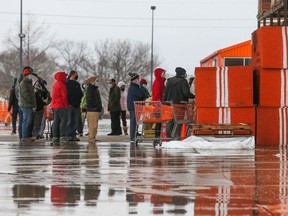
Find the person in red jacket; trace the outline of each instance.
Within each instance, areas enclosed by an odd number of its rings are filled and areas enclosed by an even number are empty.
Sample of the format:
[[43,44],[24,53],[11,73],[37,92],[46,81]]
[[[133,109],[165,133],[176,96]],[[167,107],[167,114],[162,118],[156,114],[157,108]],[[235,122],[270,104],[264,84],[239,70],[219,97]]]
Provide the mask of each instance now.
[[54,76],[54,77],[56,81],[53,86],[52,89],[52,98],[51,107],[53,110],[54,119],[52,128],[53,138],[53,144],[57,144],[66,142],[68,140],[65,136],[67,122],[67,118],[68,100],[67,94],[66,79],[68,74],[64,72],[56,72]]
[[[165,88],[165,82],[166,78],[165,77],[166,71],[162,68],[156,68],[154,71],[155,80],[154,81],[152,85],[152,101],[161,101],[162,103],[162,100]],[[156,123],[155,130],[155,138],[160,138],[161,130],[161,123]],[[158,142],[156,139],[154,142],[154,144],[155,146]]]
[[165,89],[165,84],[164,84],[166,79],[165,76],[166,71],[162,68],[156,68],[154,71],[155,80],[154,81],[152,85],[152,101],[162,101],[163,94]]

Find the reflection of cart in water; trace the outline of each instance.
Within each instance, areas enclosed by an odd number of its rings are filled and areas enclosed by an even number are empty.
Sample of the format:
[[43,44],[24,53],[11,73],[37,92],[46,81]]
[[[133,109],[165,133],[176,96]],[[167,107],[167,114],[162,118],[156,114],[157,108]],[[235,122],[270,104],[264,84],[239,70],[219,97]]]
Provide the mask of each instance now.
[[[181,129],[181,127],[194,123],[195,113],[194,104],[191,103],[173,104],[169,102],[162,103],[159,101],[137,101],[133,103],[135,107],[136,125],[136,132],[135,136],[136,140],[136,146],[139,140],[153,141],[159,141],[160,143],[164,140],[179,139],[182,137],[177,136],[177,130]],[[147,132],[150,130],[145,130],[145,124],[153,123],[155,127],[155,123],[160,123],[161,125],[160,131],[158,131],[158,134],[166,134],[166,125],[169,121],[173,122],[173,127],[171,133],[171,138],[167,138],[166,136],[155,137],[155,133],[151,135]],[[185,137],[188,131],[188,126],[185,130]],[[152,128],[153,133],[156,130]],[[140,131],[140,134],[137,133]],[[152,143],[155,145],[155,142]]]
[[173,107],[168,104],[163,104],[159,101],[135,101],[134,103],[135,111],[136,125],[135,136],[135,140],[136,146],[140,140],[152,141],[156,140],[161,141],[168,138],[162,137],[152,137],[144,133],[144,125],[146,124],[150,124],[161,123],[161,129],[164,123],[165,124],[173,119]]

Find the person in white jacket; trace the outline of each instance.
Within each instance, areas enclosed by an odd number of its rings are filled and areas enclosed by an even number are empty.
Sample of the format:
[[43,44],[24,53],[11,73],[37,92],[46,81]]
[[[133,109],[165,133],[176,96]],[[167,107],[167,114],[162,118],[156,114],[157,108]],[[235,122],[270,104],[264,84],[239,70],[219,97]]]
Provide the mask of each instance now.
[[126,84],[122,81],[119,81],[118,86],[120,88],[121,92],[121,97],[120,101],[121,105],[121,117],[123,128],[124,134],[127,135],[128,135],[128,130],[126,117],[127,103],[127,91],[125,91]]

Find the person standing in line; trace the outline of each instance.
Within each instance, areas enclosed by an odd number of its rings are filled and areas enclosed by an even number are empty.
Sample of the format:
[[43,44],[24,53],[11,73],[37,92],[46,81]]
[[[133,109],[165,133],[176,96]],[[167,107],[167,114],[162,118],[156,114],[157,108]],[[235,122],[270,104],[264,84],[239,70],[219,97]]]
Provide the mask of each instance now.
[[85,122],[87,115],[87,111],[86,94],[86,87],[87,89],[86,85],[88,84],[84,83],[80,86],[82,86],[82,91],[83,95],[81,99],[80,106],[80,111],[79,122],[78,126],[77,131],[80,137],[83,137],[83,132],[85,124]]
[[142,78],[140,81],[140,86],[144,92],[145,94],[145,96],[146,98],[150,98],[151,96],[147,88],[147,83],[146,79]]
[[126,117],[127,103],[127,91],[125,91],[125,87],[126,87],[125,83],[122,81],[121,80],[118,84],[119,89],[120,87],[121,93],[121,101],[120,99],[121,105],[121,117],[123,128],[124,134],[127,135],[128,135],[128,130]]
[[69,75],[67,81],[67,86],[68,104],[69,104],[68,108],[68,112],[67,116],[68,120],[67,125],[66,136],[69,137],[70,141],[80,141],[80,139],[76,137],[76,131],[78,127],[79,121],[80,111],[80,107],[81,99],[83,95],[79,82],[77,81],[78,77],[78,72],[74,70],[72,70]]
[[44,114],[42,118],[40,131],[39,132],[39,136],[40,138],[44,138],[44,132],[46,125],[46,121],[45,110],[47,106],[51,103],[51,99],[52,100],[50,91],[47,88],[47,84],[46,80],[42,80],[40,81],[42,88],[43,86],[43,90],[46,92],[47,96],[47,99],[45,101]]
[[[152,101],[157,101],[164,102],[162,101],[165,88],[166,72],[163,68],[155,68],[154,73],[155,79],[152,85]],[[160,138],[161,130],[161,123],[156,123],[155,130],[155,138]],[[155,144],[157,141],[158,140],[155,140]]]
[[110,79],[109,82],[110,89],[109,93],[108,106],[108,110],[110,113],[111,123],[111,127],[112,131],[107,135],[120,135],[122,134],[120,122],[121,108],[120,100],[121,98],[121,93],[120,89],[117,85],[115,79]]
[[32,142],[34,141],[31,136],[32,131],[32,126],[33,112],[35,112],[36,104],[36,100],[33,87],[32,84],[32,75],[30,70],[24,68],[23,73],[23,79],[20,84],[19,89],[19,101],[20,113],[20,117],[22,120],[21,125],[21,129],[19,129],[19,134],[21,130],[21,134],[20,137],[22,142]]
[[89,78],[84,82],[87,84],[86,96],[87,108],[87,114],[88,128],[89,138],[88,136],[89,143],[97,141],[96,137],[97,135],[99,116],[100,111],[101,113],[102,107],[102,103],[100,94],[99,89],[99,85],[98,80],[96,76],[93,76]]
[[[183,102],[188,102],[189,97],[190,98],[194,99],[194,95],[190,92],[190,88],[187,79],[186,81],[187,74],[185,69],[181,67],[177,67],[175,70],[176,74],[177,75],[173,77],[168,79],[166,85],[163,98],[163,101],[169,101],[173,103],[174,104],[180,104]],[[174,122],[170,121],[167,125],[166,129],[168,137],[180,137],[181,129],[181,124],[180,126],[176,128],[176,132],[175,134],[171,134],[172,130],[174,126]]]
[[131,78],[130,86],[129,87],[127,97],[127,107],[130,114],[130,139],[131,143],[135,141],[136,129],[136,118],[135,114],[134,101],[142,101],[146,99],[144,91],[140,88],[140,84],[139,75],[135,73],[129,73],[129,74]]
[[67,117],[68,103],[67,92],[66,79],[68,74],[64,72],[56,72],[54,76],[55,82],[53,85],[52,90],[52,98],[51,107],[53,110],[53,115],[54,117],[52,126],[53,140],[52,144],[57,145],[60,143],[63,144],[69,139],[66,137]]
[[10,91],[9,97],[8,112],[10,113],[12,108],[12,130],[11,135],[15,135],[16,133],[16,126],[17,118],[19,111],[18,99],[17,98],[15,92],[15,87],[17,80],[15,77],[14,82],[14,83]]

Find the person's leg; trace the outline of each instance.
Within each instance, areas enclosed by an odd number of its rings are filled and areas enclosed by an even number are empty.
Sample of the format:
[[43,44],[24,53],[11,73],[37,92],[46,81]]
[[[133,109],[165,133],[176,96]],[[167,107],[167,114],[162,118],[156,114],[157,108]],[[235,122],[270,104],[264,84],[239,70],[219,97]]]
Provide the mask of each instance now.
[[135,113],[134,109],[133,111],[129,111],[130,115],[130,140],[133,141],[135,140],[136,122]]
[[111,127],[111,133],[107,134],[110,135],[114,135],[115,133],[115,112],[111,112],[110,110]]
[[39,135],[41,129],[41,125],[44,112],[44,110],[38,110],[40,111],[36,111],[33,121],[33,127],[32,136],[38,138],[38,139],[40,138]]
[[122,121],[123,129],[125,135],[128,135],[128,130],[126,116],[126,109],[125,111],[121,111],[121,117]]
[[19,119],[18,126],[19,140],[23,139],[22,138],[22,127],[23,117],[23,113],[21,108],[19,108]]
[[59,109],[54,109],[53,112],[54,119],[53,120],[52,128],[53,138],[53,142],[59,142],[60,136],[60,122],[61,124],[60,118],[60,114]]
[[89,143],[91,141],[95,141],[95,132],[94,127],[95,129],[95,123],[93,117],[93,112],[87,112],[87,116],[88,128],[88,132],[89,134],[88,139]]
[[31,128],[30,129],[31,125],[33,112],[32,114],[32,108],[21,108],[23,113],[22,126],[22,138],[27,138],[31,137],[31,132],[30,130]]
[[16,127],[17,117],[19,110],[17,109],[13,109],[12,112],[12,133],[15,134],[16,134]]
[[[80,123],[82,128],[82,126],[80,113],[80,111],[81,113],[80,108],[74,108],[73,111],[74,124],[73,125],[72,137],[76,137],[76,132],[79,126]],[[83,130],[82,133],[83,135]]]
[[121,111],[117,111],[116,113],[115,111],[115,131],[116,135],[121,135],[122,133],[121,124],[120,119]]
[[67,138],[65,137],[66,133],[67,121],[67,110],[66,108],[62,108],[60,109],[59,109],[60,125],[59,129],[60,137],[60,141],[63,140],[61,141],[66,141]]
[[78,120],[78,124],[77,131],[80,136],[84,135],[83,134],[83,127],[82,116],[82,112],[80,111],[79,119]]
[[41,127],[38,135],[41,137],[43,137],[45,128],[46,126],[46,119],[44,114],[42,117],[41,123]]
[[69,106],[67,110],[67,123],[66,121],[67,125],[66,130],[66,135],[67,137],[71,137],[72,132],[73,116],[73,107],[69,105]]

